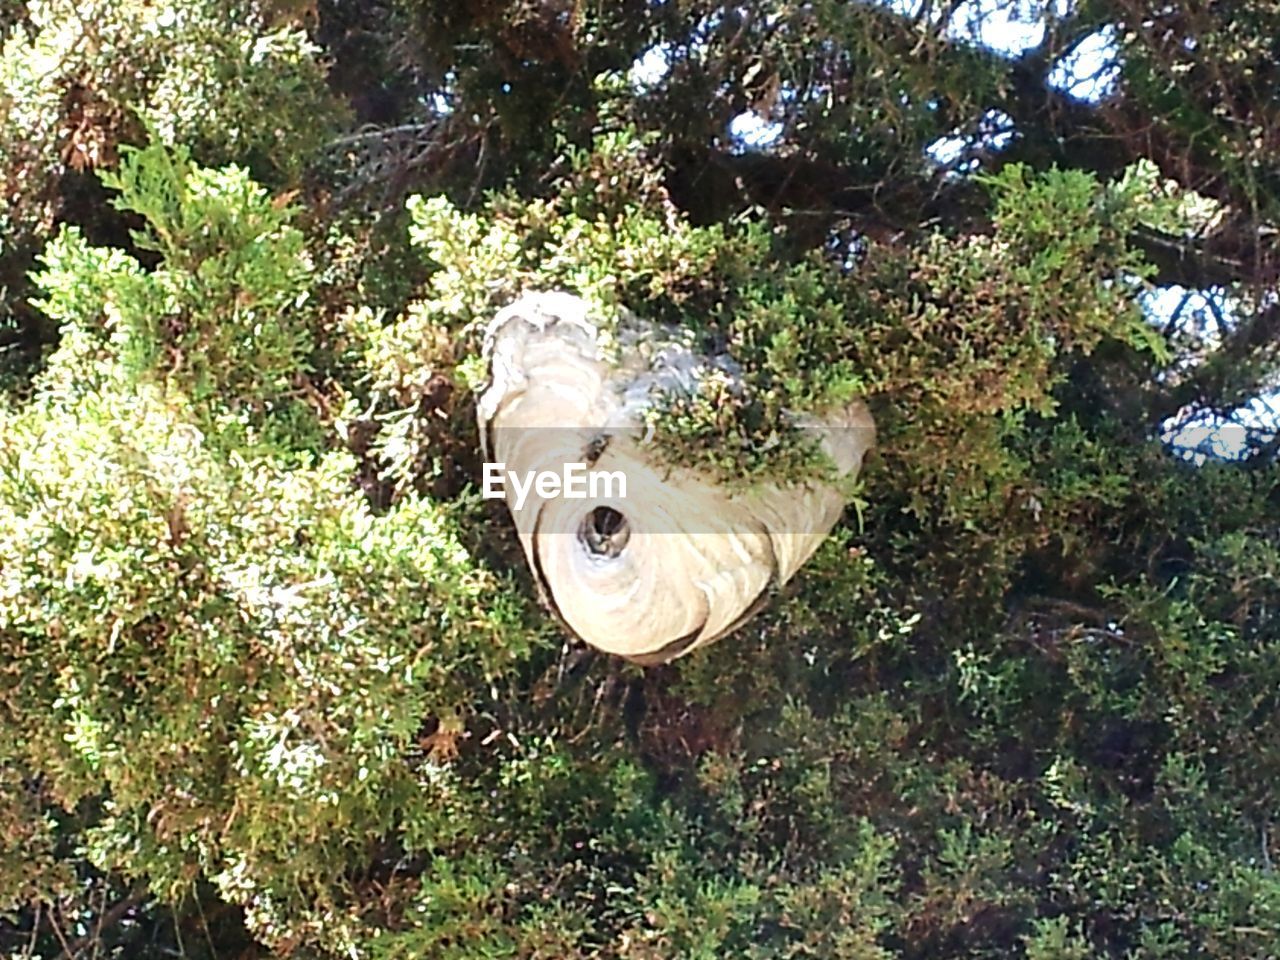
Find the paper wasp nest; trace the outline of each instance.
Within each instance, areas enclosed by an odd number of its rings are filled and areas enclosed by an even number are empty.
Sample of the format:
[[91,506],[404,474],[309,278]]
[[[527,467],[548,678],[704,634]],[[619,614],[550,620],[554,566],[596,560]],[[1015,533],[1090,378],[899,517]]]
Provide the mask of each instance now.
[[[528,294],[498,314],[487,329],[484,348],[491,379],[477,406],[489,493],[497,492],[499,477],[524,550],[545,603],[587,644],[645,665],[665,662],[731,633],[756,613],[813,553],[843,512],[844,496],[830,484],[757,486],[732,494],[703,474],[654,462],[653,448],[645,445],[644,415],[663,394],[694,390],[706,375],[734,376],[735,368],[727,357],[707,358],[653,325],[624,314],[616,335],[618,363],[605,360],[601,334],[582,299],[564,293]],[[842,475],[855,475],[874,440],[874,425],[863,404],[855,403],[835,414],[801,424],[819,432],[821,445]]]

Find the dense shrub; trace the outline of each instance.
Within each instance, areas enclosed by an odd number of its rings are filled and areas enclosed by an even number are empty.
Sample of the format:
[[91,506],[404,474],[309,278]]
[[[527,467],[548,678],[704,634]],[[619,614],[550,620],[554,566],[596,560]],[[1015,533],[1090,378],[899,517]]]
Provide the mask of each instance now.
[[[0,258],[14,345],[0,345],[0,925],[4,955],[624,958],[1273,957],[1280,941],[1276,784],[1280,782],[1280,503],[1274,447],[1262,426],[1236,460],[1186,458],[1160,436],[1166,416],[1224,409],[1275,385],[1268,167],[1221,159],[1234,129],[1215,113],[1197,127],[1200,74],[1172,68],[1133,4],[1082,5],[1024,57],[1008,58],[873,5],[782,5],[764,17],[715,5],[395,4],[74,6],[32,2],[0,12],[0,173],[9,203]],[[481,325],[522,289],[581,292],[608,323],[625,307],[732,353],[744,388],[662,411],[659,449],[742,482],[792,468],[784,415],[863,396],[876,414],[881,441],[849,516],[772,608],[729,640],[648,672],[575,649],[537,605],[506,515],[478,499],[473,405]],[[1114,21],[1135,25],[1120,40],[1130,81],[1105,110],[1058,98],[1044,77],[1070,37]],[[943,174],[922,147],[1006,109],[1021,136]],[[1227,311],[1215,337],[1143,311],[1144,296],[1177,280]],[[1223,23],[1165,24],[1256,59],[1267,19]],[[729,144],[724,124],[744,109],[786,121],[777,147]],[[1124,126],[1135,109],[1179,103],[1156,147]],[[1237,84],[1231,111],[1248,106],[1264,143],[1274,102]],[[656,46],[670,66],[656,81],[627,76],[632,61]]]

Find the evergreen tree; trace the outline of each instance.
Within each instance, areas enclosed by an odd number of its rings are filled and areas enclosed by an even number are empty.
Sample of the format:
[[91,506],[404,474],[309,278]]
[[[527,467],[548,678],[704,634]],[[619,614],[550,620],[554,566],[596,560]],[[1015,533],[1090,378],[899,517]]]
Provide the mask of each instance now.
[[[711,958],[1267,958],[1280,954],[1280,448],[1275,411],[1280,384],[1280,9],[1270,3],[1025,0],[712,3],[708,0],[318,0],[0,0],[0,768],[0,953],[6,957]],[[743,387],[664,412],[665,453],[742,483],[793,463],[771,441],[779,415],[861,396],[879,427],[856,507],[771,608],[730,637],[667,666],[644,670],[575,648],[540,606],[508,516],[480,498],[475,406],[482,325],[522,291],[553,288],[585,296],[605,319],[625,308],[725,347],[742,368]]]

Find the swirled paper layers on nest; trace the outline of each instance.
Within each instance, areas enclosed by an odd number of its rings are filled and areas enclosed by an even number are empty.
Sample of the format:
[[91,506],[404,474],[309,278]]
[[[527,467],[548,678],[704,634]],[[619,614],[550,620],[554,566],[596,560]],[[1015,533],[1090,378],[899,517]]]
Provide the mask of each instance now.
[[[772,590],[787,581],[811,555],[842,514],[846,496],[831,482],[756,485],[745,491],[730,491],[705,474],[655,462],[653,448],[645,442],[645,413],[666,393],[694,390],[703,375],[737,376],[731,358],[704,356],[670,333],[625,314],[616,332],[619,361],[606,360],[601,331],[582,299],[561,292],[525,295],[494,318],[486,334],[485,353],[490,365],[490,383],[478,402],[479,426],[490,466],[503,469],[505,493],[525,553],[546,602],[578,637],[599,649],[646,664],[664,662],[731,633],[765,604]],[[860,402],[806,422],[842,477],[855,475],[874,440],[873,420]],[[534,482],[544,476],[560,477],[559,484]]]

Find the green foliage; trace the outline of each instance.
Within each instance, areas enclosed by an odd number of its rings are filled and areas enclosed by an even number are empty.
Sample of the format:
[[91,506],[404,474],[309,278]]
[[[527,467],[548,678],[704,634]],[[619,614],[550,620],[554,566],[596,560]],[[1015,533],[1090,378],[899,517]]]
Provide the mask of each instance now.
[[[669,457],[733,477],[803,470],[815,451],[800,449],[804,431],[779,428],[794,414],[828,410],[861,395],[885,395],[917,422],[909,435],[890,434],[890,446],[921,470],[927,447],[938,451],[937,435],[980,413],[1053,412],[1052,391],[1073,356],[1088,355],[1104,337],[1160,352],[1161,347],[1116,276],[1135,283],[1144,273],[1141,257],[1126,246],[1126,237],[1153,202],[1128,182],[1109,188],[1076,171],[1035,178],[1015,165],[990,182],[997,201],[993,236],[954,240],[939,235],[917,248],[873,259],[848,276],[815,253],[795,262],[787,258],[776,230],[760,216],[726,226],[695,227],[682,220],[655,180],[641,142],[625,133],[601,138],[594,153],[566,152],[566,171],[550,199],[519,205],[510,195],[491,198],[484,214],[462,213],[443,197],[410,199],[411,239],[429,263],[428,294],[392,325],[371,335],[369,357],[379,385],[405,407],[419,403],[425,386],[455,355],[477,349],[478,325],[522,289],[570,289],[592,301],[607,327],[621,305],[678,326],[696,340],[720,339],[743,370],[740,378],[707,376],[694,396],[671,396],[655,416],[660,446]],[[935,493],[924,479],[918,496]]]
[[196,404],[198,426],[241,447],[259,437],[318,447],[312,412],[297,400],[310,349],[308,294],[310,266],[301,232],[289,224],[292,212],[276,203],[241,169],[208,170],[191,164],[187,152],[154,145],[143,150],[126,149],[119,171],[103,177],[107,185],[120,191],[115,206],[143,217],[147,227],[134,235],[136,246],[160,255],[160,265],[148,271],[121,251],[90,247],[76,228],[70,228],[49,244],[42,256],[45,269],[35,277],[45,294],[38,304],[46,316],[64,326],[64,347],[52,357],[41,389],[66,404],[101,386],[102,367],[91,362],[113,350],[127,378],[175,387]]
[[[442,789],[413,747],[423,720],[468,710],[474,690],[528,655],[531,640],[521,604],[458,543],[455,518],[442,506],[414,498],[377,517],[350,480],[356,466],[350,455],[332,452],[312,462],[209,433],[212,427],[240,425],[252,435],[253,410],[278,401],[285,373],[298,363],[300,338],[289,330],[289,309],[303,301],[301,237],[243,171],[192,168],[184,155],[155,147],[129,156],[113,183],[122,189],[121,204],[147,214],[148,244],[165,258],[150,272],[119,252],[89,247],[75,231],[65,231],[46,256],[44,308],[64,324],[64,339],[26,406],[4,413],[0,459],[0,625],[9,664],[40,664],[41,680],[6,671],[1,695],[8,712],[0,753],[7,767],[40,776],[40,798],[72,812],[92,797],[102,810],[83,828],[83,856],[100,870],[146,878],[157,896],[181,899],[203,875],[229,899],[262,900],[262,935],[312,896],[328,899],[346,871],[349,852],[410,822],[409,806]],[[420,833],[435,821],[418,808],[411,821]],[[6,886],[5,899],[31,895],[25,886]],[[38,864],[40,844],[33,833],[27,855]]]
[[1093,955],[1092,950],[1086,939],[1078,931],[1073,931],[1067,917],[1038,920],[1034,925],[1034,933],[1026,937],[1025,946],[1028,960],[1088,960]]
[[[166,366],[187,383],[198,401],[220,391],[232,402],[250,397],[268,401],[289,389],[290,377],[301,370],[309,339],[300,312],[308,298],[307,281],[310,270],[302,233],[289,224],[291,211],[277,203],[241,169],[209,170],[192,166],[184,149],[172,153],[157,145],[143,151],[126,151],[118,172],[102,177],[105,185],[122,191],[114,206],[144,217],[147,227],[133,238],[139,248],[159,253],[165,265],[147,276],[153,292],[139,304],[126,303],[121,311],[125,340],[122,349],[138,367]],[[57,286],[53,278],[45,278],[45,287]]]
[[[1245,463],[1182,463],[1155,439],[1163,419],[1186,405],[1229,406],[1275,380],[1268,312],[1275,188],[1265,11],[1143,11],[1131,4],[1085,4],[1049,24],[1042,47],[1009,61],[876,4],[576,4],[498,4],[85,3],[0,4],[0,178],[8,204],[0,222],[0,952],[7,956],[440,958],[868,960],[1271,957],[1280,941],[1277,708],[1280,685],[1280,507],[1274,451]],[[865,398],[880,433],[860,494],[865,501],[759,618],[719,645],[647,672],[579,652],[535,605],[507,518],[477,499],[473,392],[484,380],[477,333],[494,312],[528,288],[583,293],[610,327],[624,309],[733,356],[738,371],[659,411],[661,451],[740,480],[811,466],[784,417]],[[1073,40],[1114,21],[1125,60],[1118,101],[1099,109],[1034,85]],[[1188,349],[1142,316],[1140,293],[1176,278],[1189,288],[1241,281],[1215,342]],[[941,173],[923,147],[1003,109],[1018,128],[1010,147]],[[786,128],[776,147],[734,145],[728,120],[746,110]],[[656,81],[633,78],[632,62],[660,43],[671,69]]]
[[[146,125],[167,142],[189,144],[200,161],[213,166],[237,161],[274,186],[295,186],[343,120],[343,110],[327,91],[318,49],[298,30],[275,26],[270,6],[217,0],[189,3],[36,1],[26,4],[24,22],[5,32],[0,50],[0,180],[6,200],[0,224],[0,335],[12,326],[27,338],[54,339],[46,321],[27,304],[25,274],[58,219],[74,221],[96,236],[125,232],[94,184],[93,171],[113,168],[124,144],[142,142]],[[0,354],[0,377],[30,365],[32,350]]]
[[326,88],[322,52],[301,29],[264,29],[259,25],[272,11],[252,11],[244,22],[227,31],[225,10],[213,4],[193,18],[187,8],[166,14],[174,22],[186,21],[189,35],[173,45],[173,53],[146,100],[139,105],[139,117],[167,143],[189,144],[206,164],[217,165],[236,160],[271,182],[298,183],[320,150],[336,132],[344,116]]

